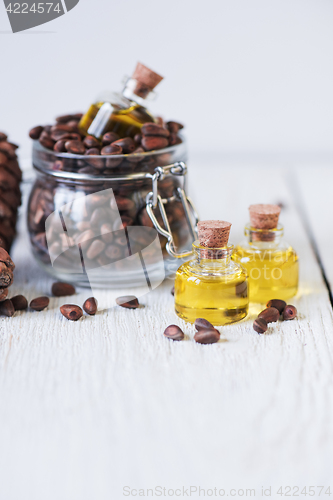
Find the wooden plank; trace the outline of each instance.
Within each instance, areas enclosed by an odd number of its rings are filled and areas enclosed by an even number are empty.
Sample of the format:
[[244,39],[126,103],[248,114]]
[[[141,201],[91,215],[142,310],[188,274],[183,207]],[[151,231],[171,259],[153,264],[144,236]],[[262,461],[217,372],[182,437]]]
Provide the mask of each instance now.
[[332,225],[333,201],[332,189],[333,183],[333,173],[332,164],[323,164],[315,165],[299,166],[295,168],[295,180],[298,188],[295,193],[297,197],[299,208],[321,263],[331,291],[333,291],[333,261],[332,257],[333,235]]
[[[222,218],[233,222],[231,239],[235,242],[240,238],[250,202],[283,202],[286,207],[282,215],[287,238],[299,252],[301,268],[300,294],[294,301],[299,311],[298,320],[277,324],[267,335],[259,336],[250,327],[260,306],[251,306],[250,317],[241,323],[221,328],[223,340],[208,347],[193,342],[193,328],[175,317],[170,291],[172,283],[168,281],[143,300],[144,308],[133,311],[115,308],[73,324],[61,317],[58,308],[66,299],[52,299],[49,310],[39,313],[23,312],[12,318],[0,318],[0,449],[1,497],[7,500],[54,500],[104,500],[123,498],[123,488],[185,487],[224,488],[230,497],[230,488],[256,488],[256,498],[262,498],[261,487],[272,487],[271,496],[277,499],[276,491],[279,486],[329,485],[333,427],[332,359],[333,345],[333,317],[327,291],[309,241],[285,181],[286,168],[251,168],[212,161],[208,164],[190,164],[191,192],[202,218]],[[49,292],[52,281],[36,265],[26,251],[27,236],[22,231],[14,252],[17,268],[12,293],[25,293],[29,299]],[[174,343],[164,338],[161,332],[170,323],[178,323],[186,331],[186,341]],[[73,299],[80,305],[87,292],[83,291]],[[192,498],[199,498],[198,492],[193,492]]]

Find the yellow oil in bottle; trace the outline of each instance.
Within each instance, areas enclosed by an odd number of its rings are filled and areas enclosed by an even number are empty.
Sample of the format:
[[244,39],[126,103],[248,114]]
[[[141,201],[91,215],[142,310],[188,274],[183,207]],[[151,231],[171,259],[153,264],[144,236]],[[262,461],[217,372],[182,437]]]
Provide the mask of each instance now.
[[[142,125],[146,123],[155,121],[152,115],[142,106],[135,104],[123,109],[114,105],[110,117],[105,124],[102,129],[99,130],[98,137],[99,138],[107,132],[114,132],[118,134],[120,138],[127,137],[133,137],[140,132]],[[106,103],[102,102],[98,102],[91,105],[86,114],[82,118],[79,124],[80,133],[87,134],[89,129],[101,107]]]
[[239,263],[246,269],[248,275],[250,294],[250,301],[254,302],[263,303],[275,298],[279,299],[286,300],[296,295],[298,288],[298,279],[299,269],[298,256],[292,247],[288,246],[284,248],[258,248],[258,245],[251,249],[250,245],[238,245],[231,259]]
[[194,260],[185,263],[181,265],[176,274],[175,281],[175,310],[178,316],[189,322],[194,323],[197,318],[204,318],[216,326],[228,324],[241,320],[247,316],[249,300],[248,295],[248,285],[246,273],[242,267],[230,261],[217,265],[203,259],[199,263]]

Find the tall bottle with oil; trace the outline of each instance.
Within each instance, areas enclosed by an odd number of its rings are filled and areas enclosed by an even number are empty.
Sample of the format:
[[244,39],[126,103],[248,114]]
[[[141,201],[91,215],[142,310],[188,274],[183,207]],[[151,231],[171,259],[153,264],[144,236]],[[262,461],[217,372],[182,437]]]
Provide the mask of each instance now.
[[138,63],[132,77],[127,79],[124,87],[121,93],[105,93],[98,97],[95,103],[90,106],[87,112],[82,118],[79,124],[79,128],[82,133],[100,138],[107,132],[114,132],[121,138],[128,136],[133,137],[140,132],[142,125],[149,122],[154,123],[155,121],[154,117],[146,108],[146,102],[154,96],[154,89],[163,78],[159,75],[142,64]]
[[250,223],[245,226],[245,233],[246,239],[237,246],[233,255],[233,260],[241,265],[247,270],[250,287],[250,302],[266,303],[269,299],[279,299],[286,300],[297,294],[298,286],[299,263],[297,254],[293,248],[283,240],[283,226],[278,221],[281,209],[278,205],[258,204],[249,206]]

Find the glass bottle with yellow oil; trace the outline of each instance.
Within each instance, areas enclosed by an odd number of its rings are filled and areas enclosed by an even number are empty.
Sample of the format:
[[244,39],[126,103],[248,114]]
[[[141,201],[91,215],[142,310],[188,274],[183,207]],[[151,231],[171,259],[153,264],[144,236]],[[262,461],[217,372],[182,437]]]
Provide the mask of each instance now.
[[142,64],[138,63],[132,77],[127,79],[124,87],[121,93],[105,93],[98,97],[95,103],[91,105],[87,112],[82,118],[79,124],[79,128],[81,133],[94,136],[99,139],[107,132],[115,132],[121,138],[129,136],[133,137],[140,132],[142,125],[149,122],[155,123],[154,118],[145,107],[145,102],[153,97],[154,93],[153,90],[163,78],[159,75]]
[[198,232],[199,240],[193,243],[193,259],[181,265],[176,273],[175,282],[175,311],[179,317],[194,324],[196,318],[203,318],[216,326],[236,322],[247,316],[249,304],[247,274],[241,265],[231,260],[234,245],[228,244],[231,223],[223,221],[203,221],[198,223]]
[[233,255],[233,260],[241,265],[247,270],[250,287],[250,302],[265,303],[272,298],[286,300],[292,297],[297,293],[298,287],[299,264],[297,255],[294,249],[283,240],[283,226],[278,221],[281,209],[278,205],[259,204],[250,206],[250,223],[245,226],[245,232],[246,240],[237,246]]

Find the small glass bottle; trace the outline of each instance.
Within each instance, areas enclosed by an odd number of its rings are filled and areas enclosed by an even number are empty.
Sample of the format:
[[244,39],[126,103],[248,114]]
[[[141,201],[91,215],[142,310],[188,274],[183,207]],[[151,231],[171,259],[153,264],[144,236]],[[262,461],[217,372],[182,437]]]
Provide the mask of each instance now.
[[265,303],[272,299],[279,299],[286,300],[296,295],[298,288],[298,280],[299,268],[298,257],[295,251],[289,244],[282,240],[283,234],[283,226],[278,223],[281,208],[276,205],[269,205],[259,204],[250,206],[250,223],[245,226],[245,232],[246,240],[238,244],[233,255],[233,260],[239,263],[247,270],[250,287],[250,302]]
[[231,260],[233,245],[228,244],[229,235],[231,224],[224,221],[203,221],[198,223],[199,241],[193,242],[193,259],[181,265],[177,271],[175,281],[175,310],[178,316],[187,321],[194,323],[197,318],[203,318],[216,326],[236,322],[247,316],[249,305],[247,275],[242,266]]
[[127,79],[124,87],[121,93],[105,93],[98,97],[96,102],[92,104],[87,112],[82,118],[79,124],[79,129],[81,133],[94,136],[99,139],[107,132],[115,132],[121,138],[130,136],[133,137],[140,132],[142,125],[149,122],[154,123],[155,119],[145,107],[145,101],[151,99],[154,94],[153,90],[163,78],[156,73],[140,63],[138,63],[132,77]]

